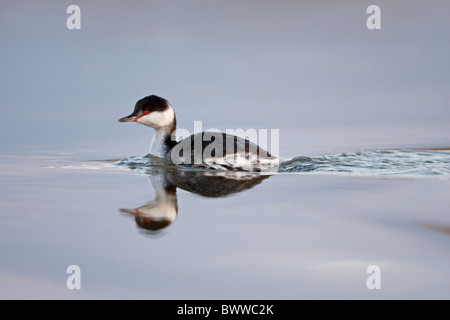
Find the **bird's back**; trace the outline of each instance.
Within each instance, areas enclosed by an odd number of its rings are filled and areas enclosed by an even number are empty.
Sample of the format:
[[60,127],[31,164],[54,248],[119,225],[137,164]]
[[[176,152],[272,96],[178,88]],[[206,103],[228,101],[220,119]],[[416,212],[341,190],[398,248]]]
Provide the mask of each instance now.
[[193,166],[199,168],[206,168],[222,170],[241,171],[258,172],[274,166],[278,164],[278,159],[262,148],[246,139],[237,136],[219,132],[207,131],[192,135],[182,140],[175,145],[168,154],[168,158],[173,162],[177,164]]

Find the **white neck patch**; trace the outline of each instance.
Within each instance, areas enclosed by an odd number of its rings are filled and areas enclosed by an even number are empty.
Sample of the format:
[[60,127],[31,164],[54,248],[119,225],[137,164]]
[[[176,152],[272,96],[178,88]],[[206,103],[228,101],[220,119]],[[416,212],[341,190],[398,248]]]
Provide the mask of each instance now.
[[146,125],[153,128],[159,128],[164,127],[170,125],[174,120],[175,116],[172,106],[171,108],[170,104],[168,109],[164,111],[154,111],[146,115],[140,117],[136,122]]

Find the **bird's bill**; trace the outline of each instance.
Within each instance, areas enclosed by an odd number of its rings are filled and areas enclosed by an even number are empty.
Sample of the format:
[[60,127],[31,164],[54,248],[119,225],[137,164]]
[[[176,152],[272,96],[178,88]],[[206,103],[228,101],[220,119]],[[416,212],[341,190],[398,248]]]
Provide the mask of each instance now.
[[136,122],[138,118],[138,117],[133,115],[129,115],[129,116],[124,117],[118,120],[120,122]]

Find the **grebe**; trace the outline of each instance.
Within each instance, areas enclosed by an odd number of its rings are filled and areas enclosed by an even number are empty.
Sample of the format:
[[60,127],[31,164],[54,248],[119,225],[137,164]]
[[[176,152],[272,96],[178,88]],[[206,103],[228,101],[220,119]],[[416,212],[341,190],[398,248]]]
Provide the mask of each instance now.
[[178,142],[175,141],[176,119],[175,113],[171,105],[167,100],[155,95],[150,95],[137,101],[133,113],[118,120],[120,122],[136,122],[151,127],[155,129],[149,152],[150,155],[168,160],[176,164],[201,168],[231,171],[261,172],[278,166],[280,160],[260,147],[244,138],[228,134],[210,131],[203,132],[192,135]]

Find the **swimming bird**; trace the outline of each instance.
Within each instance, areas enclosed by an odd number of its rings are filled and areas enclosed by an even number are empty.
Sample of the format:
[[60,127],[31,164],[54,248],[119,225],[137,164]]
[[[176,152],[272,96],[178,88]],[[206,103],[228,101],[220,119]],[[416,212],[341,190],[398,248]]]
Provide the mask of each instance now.
[[280,160],[262,148],[246,139],[237,136],[219,132],[209,131],[194,134],[178,142],[175,140],[176,122],[175,112],[168,100],[155,95],[150,95],[141,99],[135,104],[134,110],[130,115],[117,120],[121,122],[136,122],[154,128],[155,132],[150,147],[149,154],[172,162],[179,165],[218,170],[233,171],[260,172],[278,166]]

